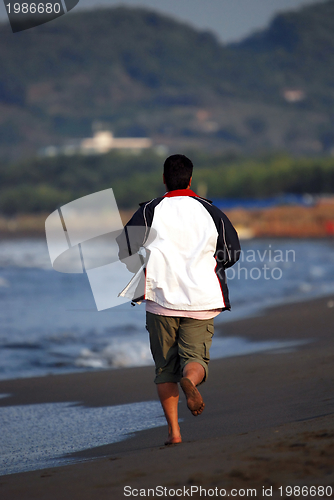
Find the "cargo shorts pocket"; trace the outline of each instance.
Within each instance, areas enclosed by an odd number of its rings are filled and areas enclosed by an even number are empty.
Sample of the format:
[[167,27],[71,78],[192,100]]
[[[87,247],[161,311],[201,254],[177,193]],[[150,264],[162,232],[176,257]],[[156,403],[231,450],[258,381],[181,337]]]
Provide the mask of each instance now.
[[213,324],[209,324],[207,327],[206,338],[204,342],[204,354],[203,359],[207,362],[209,362],[210,358],[210,350],[212,343],[212,338],[214,334],[214,326]]

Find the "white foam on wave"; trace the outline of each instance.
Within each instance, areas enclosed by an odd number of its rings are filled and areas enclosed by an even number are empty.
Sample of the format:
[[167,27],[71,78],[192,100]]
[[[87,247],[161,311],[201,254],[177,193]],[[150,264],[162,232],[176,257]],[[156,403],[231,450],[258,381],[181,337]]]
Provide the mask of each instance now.
[[125,340],[116,338],[107,346],[97,353],[89,349],[83,349],[80,354],[80,355],[75,361],[75,365],[81,367],[103,368],[107,368],[111,367],[115,368],[141,366],[147,366],[153,364],[152,358],[148,343],[138,339]]
[[[114,341],[100,351],[92,351],[89,349],[83,349],[75,361],[75,365],[79,367],[101,368],[102,369],[153,365],[153,361],[148,342],[141,340],[130,340],[114,339]],[[216,359],[250,354],[259,352],[270,352],[294,349],[304,344],[309,340],[295,340],[285,341],[279,340],[257,341],[252,341],[246,338],[238,337],[224,337],[214,336],[212,346],[210,351],[211,359]]]
[[80,461],[77,457],[72,457],[68,455],[80,451],[121,441],[129,437],[136,432],[165,425],[163,414],[160,404],[156,400],[116,406],[93,408],[78,406],[79,403],[54,403],[0,407],[0,419],[2,423],[0,446],[0,475],[22,472],[64,465]]

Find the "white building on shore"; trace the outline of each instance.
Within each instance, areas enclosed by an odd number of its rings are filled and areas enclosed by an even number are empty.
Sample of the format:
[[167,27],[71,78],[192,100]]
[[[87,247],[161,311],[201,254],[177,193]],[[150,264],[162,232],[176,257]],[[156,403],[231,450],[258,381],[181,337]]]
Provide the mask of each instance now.
[[79,140],[74,140],[62,146],[47,146],[40,151],[40,156],[55,156],[64,154],[69,156],[77,154],[88,155],[96,155],[106,153],[113,149],[130,151],[135,153],[139,153],[143,150],[152,148],[153,144],[151,138],[137,138],[133,137],[119,138],[115,138],[112,132],[108,130],[96,130],[92,137]]
[[152,147],[152,140],[149,138],[135,138],[131,137],[127,138],[115,138],[111,132],[106,130],[100,130],[95,132],[92,138],[88,138],[81,140],[80,147],[80,151],[84,154],[90,153],[101,154],[105,153],[113,149],[121,149],[138,151]]

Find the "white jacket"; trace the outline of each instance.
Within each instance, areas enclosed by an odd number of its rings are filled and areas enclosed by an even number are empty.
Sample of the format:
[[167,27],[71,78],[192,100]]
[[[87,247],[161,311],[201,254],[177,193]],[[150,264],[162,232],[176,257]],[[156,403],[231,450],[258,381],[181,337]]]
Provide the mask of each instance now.
[[[136,292],[131,292],[134,301],[149,299],[169,309],[193,311],[216,309],[230,309],[230,305],[224,269],[234,264],[239,258],[240,246],[237,234],[231,223],[224,213],[207,200],[199,197],[189,189],[168,192],[165,196],[143,203],[126,226],[125,230],[117,240],[120,248],[119,257],[123,260],[139,251],[142,246],[146,249],[146,258],[143,265],[144,275],[140,270],[131,284],[136,283]],[[128,287],[120,294],[128,296]]]

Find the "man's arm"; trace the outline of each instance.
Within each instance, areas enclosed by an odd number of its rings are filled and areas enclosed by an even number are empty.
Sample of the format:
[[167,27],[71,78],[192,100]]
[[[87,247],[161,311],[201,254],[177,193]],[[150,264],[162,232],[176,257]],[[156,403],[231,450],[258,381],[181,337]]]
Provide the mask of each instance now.
[[130,272],[136,273],[140,268],[143,263],[143,259],[134,258],[133,260],[128,257],[135,256],[143,245],[146,238],[147,228],[143,214],[143,208],[141,206],[126,225],[120,235],[116,239],[119,249],[118,255],[120,260],[125,264]]
[[241,250],[240,244],[237,232],[228,218],[222,211],[221,213],[219,229],[219,234],[217,242],[217,246],[216,257],[219,261],[222,261],[225,269],[230,267],[234,265],[239,259]]
[[116,238],[119,248],[119,257],[121,261],[125,258],[137,253],[142,246],[145,240],[145,236],[147,231],[147,227],[143,215],[143,207],[140,207],[125,226],[121,234]]

